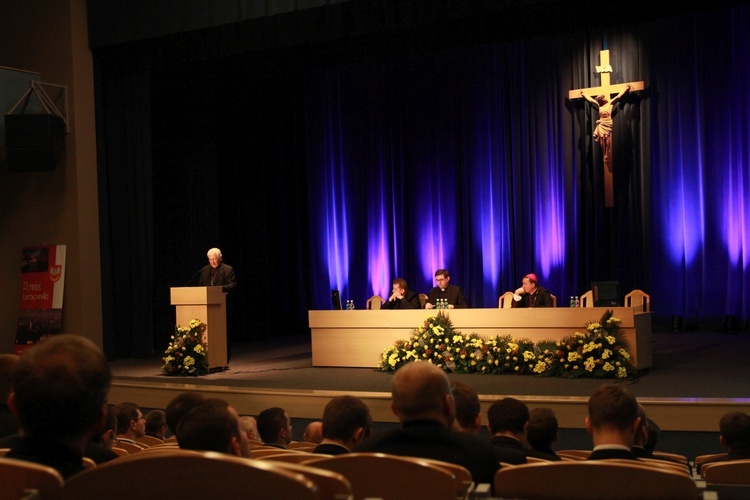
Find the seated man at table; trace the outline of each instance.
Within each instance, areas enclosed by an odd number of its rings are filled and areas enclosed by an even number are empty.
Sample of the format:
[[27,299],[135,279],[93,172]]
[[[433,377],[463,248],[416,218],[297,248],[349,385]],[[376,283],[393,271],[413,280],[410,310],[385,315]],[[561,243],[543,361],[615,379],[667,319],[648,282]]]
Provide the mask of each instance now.
[[417,293],[410,290],[405,279],[401,278],[394,278],[392,285],[392,293],[386,302],[381,307],[381,309],[420,309],[421,307],[419,296]]
[[445,301],[448,309],[459,308],[468,308],[469,306],[464,296],[462,288],[459,286],[450,284],[450,275],[447,269],[438,269],[435,273],[435,279],[437,286],[431,289],[425,304],[426,309],[439,308],[439,301]]
[[543,287],[539,286],[537,276],[532,273],[528,273],[522,280],[522,286],[515,290],[513,300],[510,307],[517,308],[553,307],[553,302],[550,292]]

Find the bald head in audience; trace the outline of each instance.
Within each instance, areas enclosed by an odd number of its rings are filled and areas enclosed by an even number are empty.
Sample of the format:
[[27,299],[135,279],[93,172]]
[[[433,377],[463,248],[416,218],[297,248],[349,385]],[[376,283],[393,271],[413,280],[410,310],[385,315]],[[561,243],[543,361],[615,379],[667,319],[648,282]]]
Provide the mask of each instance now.
[[322,430],[323,426],[322,421],[313,421],[308,424],[303,434],[303,441],[308,442],[319,444],[323,438]]
[[450,381],[444,371],[438,367],[428,362],[412,362],[403,366],[396,371],[392,381],[392,399],[391,406],[392,410],[402,423],[418,420],[433,420],[438,421],[450,428],[455,420],[455,403],[451,391]]
[[257,422],[254,416],[244,415],[240,417],[240,424],[242,429],[246,434],[250,441],[256,441],[260,442],[261,440],[260,436],[257,429]]

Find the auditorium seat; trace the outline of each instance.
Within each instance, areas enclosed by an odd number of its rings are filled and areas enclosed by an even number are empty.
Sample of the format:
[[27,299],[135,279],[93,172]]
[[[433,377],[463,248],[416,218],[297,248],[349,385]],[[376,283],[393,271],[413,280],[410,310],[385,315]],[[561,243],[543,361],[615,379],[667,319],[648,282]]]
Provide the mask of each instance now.
[[107,462],[81,472],[67,479],[62,492],[62,499],[103,498],[110,500],[131,500],[139,498],[245,498],[251,495],[255,498],[293,498],[303,500],[313,500],[318,498],[315,484],[302,474],[280,467],[272,462],[248,459],[221,453],[174,449],[157,453],[136,453]]
[[750,459],[744,459],[740,460],[735,460],[703,463],[702,470],[702,476],[707,484],[721,484],[750,485]]
[[700,455],[696,456],[695,461],[695,468],[697,473],[701,473],[703,465],[719,459],[723,458],[727,456],[727,452],[723,452],[721,453],[717,453]]
[[[351,500],[353,497],[352,486],[348,479],[343,475],[337,472],[296,463],[281,461],[283,462],[275,462],[275,465],[285,470],[302,474],[313,482],[317,488],[318,500]],[[328,455],[320,455],[325,458]]]
[[428,295],[423,293],[420,293],[419,296],[421,308],[424,308],[428,298]]
[[370,498],[379,498],[391,500],[411,500],[415,498],[428,498],[432,500],[455,500],[457,488],[455,475],[446,468],[442,468],[430,461],[417,458],[378,453],[355,452],[326,458],[315,458],[303,464],[337,472],[343,475],[350,481],[355,500]]
[[695,481],[687,474],[643,464],[633,460],[582,460],[578,461],[553,461],[542,463],[531,463],[501,468],[494,476],[494,495],[499,498],[524,498],[547,499],[572,498],[583,499],[633,499],[700,499],[701,495]]
[[7,458],[0,458],[0,484],[2,488],[0,494],[1,498],[16,499],[28,498],[29,492],[36,492],[36,498],[58,498],[64,486],[64,479],[58,471],[48,466],[26,461]]
[[301,454],[312,455],[309,451],[303,450],[284,449],[276,447],[270,447],[266,448],[251,448],[251,458],[258,458],[263,457],[268,455],[285,454]]
[[136,453],[148,447],[147,445],[142,445],[142,446],[128,442],[124,441],[117,441],[114,446],[126,450],[130,454]]
[[144,435],[135,439],[135,441],[142,444],[146,446],[151,446],[165,443],[164,440],[158,438],[153,436],[148,435]]

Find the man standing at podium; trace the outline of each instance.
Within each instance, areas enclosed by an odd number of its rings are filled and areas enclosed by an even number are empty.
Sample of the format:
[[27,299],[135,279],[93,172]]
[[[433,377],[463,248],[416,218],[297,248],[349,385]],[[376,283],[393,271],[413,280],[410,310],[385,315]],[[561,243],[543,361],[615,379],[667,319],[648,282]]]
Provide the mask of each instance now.
[[236,281],[233,267],[223,263],[221,250],[217,248],[210,248],[207,253],[209,264],[205,266],[201,269],[199,280],[199,286],[222,286],[222,291],[228,293],[236,287]]
[[[233,267],[222,262],[222,251],[218,248],[210,248],[207,253],[209,264],[203,267],[200,272],[199,282],[199,286],[222,286],[222,292],[227,294],[227,329],[233,329],[235,321],[233,316],[232,297],[232,292],[236,287],[236,282],[235,273]],[[231,360],[230,338],[230,334],[228,330],[227,334],[227,361]]]

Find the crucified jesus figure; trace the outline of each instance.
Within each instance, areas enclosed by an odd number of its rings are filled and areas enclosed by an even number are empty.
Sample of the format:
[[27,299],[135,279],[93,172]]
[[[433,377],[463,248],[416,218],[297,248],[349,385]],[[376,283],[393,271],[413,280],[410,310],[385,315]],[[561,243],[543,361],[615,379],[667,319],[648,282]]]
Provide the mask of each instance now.
[[606,94],[598,95],[595,99],[587,95],[581,90],[580,95],[599,109],[599,118],[596,122],[596,126],[593,135],[594,139],[600,144],[603,155],[603,162],[611,172],[611,150],[612,146],[611,139],[613,124],[612,116],[613,106],[624,94],[630,90],[630,85],[627,85],[620,93],[610,100]]

